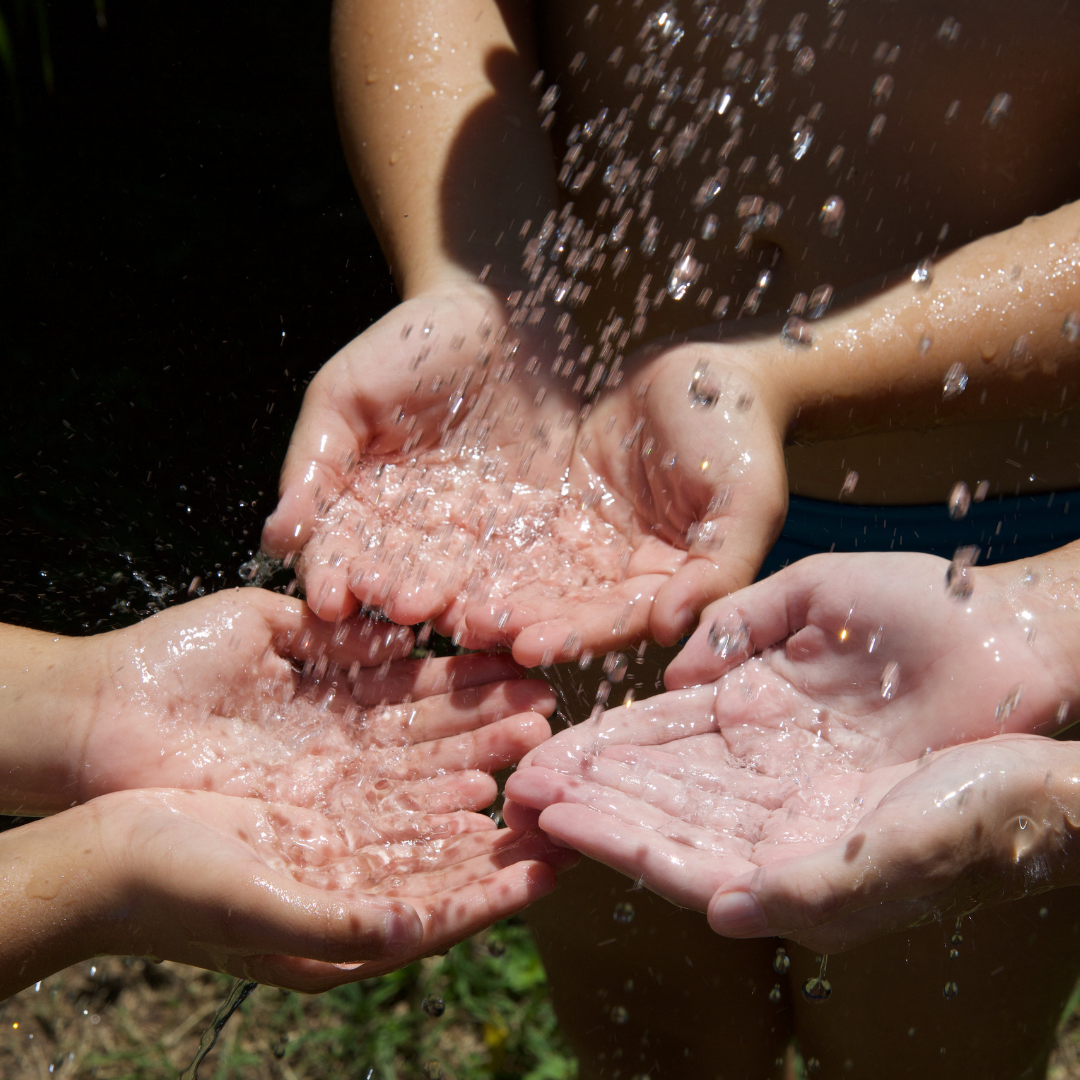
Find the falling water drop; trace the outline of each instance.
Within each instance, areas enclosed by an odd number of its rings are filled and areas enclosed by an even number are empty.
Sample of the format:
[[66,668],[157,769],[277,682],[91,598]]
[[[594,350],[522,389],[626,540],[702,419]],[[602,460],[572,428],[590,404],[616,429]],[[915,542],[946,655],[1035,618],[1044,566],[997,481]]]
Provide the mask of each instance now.
[[768,994],[768,1000],[774,1004],[779,1004],[782,1000],[782,992],[779,984],[775,984]]
[[948,953],[949,959],[954,960],[959,959],[960,954],[958,949],[954,948],[951,948]]
[[715,655],[723,659],[742,651],[750,643],[751,632],[749,627],[736,612],[726,617],[722,622],[715,622],[706,635]]
[[943,400],[950,400],[961,395],[968,385],[969,379],[965,368],[961,363],[955,362],[948,368],[943,380]]
[[833,289],[829,284],[816,287],[811,293],[808,304],[807,317],[813,321],[821,318],[828,312],[833,296]]
[[691,408],[699,408],[710,409],[716,405],[720,395],[720,387],[714,378],[710,375],[708,361],[702,360],[696,365],[688,388],[688,392]]
[[933,278],[932,265],[932,260],[928,259],[923,259],[917,265],[911,276],[912,282],[917,285],[928,286],[932,283]]
[[667,282],[667,294],[677,301],[684,298],[691,287],[700,275],[701,267],[697,260],[687,253],[676,264],[672,269]]
[[871,631],[868,635],[867,642],[867,652],[871,654],[875,652],[878,647],[882,644],[884,637],[884,630],[883,626],[879,626],[876,630]]
[[436,1060],[432,1059],[424,1063],[423,1068],[423,1072],[424,1080],[442,1080],[442,1071],[440,1063]]
[[895,693],[899,683],[900,671],[900,665],[895,661],[890,661],[885,667],[880,680],[880,687],[881,697],[886,700],[891,700]]
[[1062,329],[1062,334],[1069,343],[1076,343],[1080,338],[1080,311],[1072,311],[1065,318]]
[[846,473],[844,481],[840,490],[840,497],[851,495],[855,490],[859,479],[859,473],[854,470],[850,470]]
[[816,57],[814,50],[809,46],[805,46],[799,50],[794,59],[792,70],[796,76],[805,76],[811,71],[815,63]]
[[1006,721],[1018,707],[1022,698],[1023,690],[1023,684],[1017,684],[1011,688],[998,704],[995,713],[995,718],[1003,728]]
[[624,924],[628,924],[633,921],[636,913],[634,907],[629,901],[620,901],[615,905],[613,913],[613,919],[617,922]]
[[820,1060],[815,1057],[811,1057],[807,1059],[806,1064],[807,1072],[812,1075],[818,1072],[821,1066]]
[[792,315],[785,322],[781,330],[781,339],[786,345],[807,347],[812,346],[814,339],[810,324],[798,316]]
[[255,982],[237,979],[233,984],[227,997],[215,1014],[212,1021],[202,1035],[197,1052],[191,1063],[181,1076],[179,1080],[197,1080],[200,1065],[216,1044],[221,1031],[234,1013],[259,984]]
[[983,122],[992,128],[996,128],[1008,117],[1012,107],[1012,96],[1007,93],[998,93],[992,100],[984,115]]
[[628,669],[628,658],[622,652],[609,652],[606,656],[603,663],[603,669],[609,681],[616,684],[622,682]]
[[624,1006],[616,1005],[612,1007],[610,1015],[613,1022],[618,1025],[624,1025],[628,1022],[629,1016],[628,1010]]
[[954,99],[947,108],[944,119],[946,123],[952,123],[959,114],[961,103],[959,99]]
[[434,996],[429,996],[422,999],[421,1008],[425,1013],[433,1018],[439,1018],[445,1013],[445,1003],[442,998]]
[[783,947],[778,947],[773,960],[773,968],[776,973],[782,975],[787,973],[790,968],[790,958]]
[[828,956],[823,955],[818,975],[806,980],[802,987],[802,993],[805,1000],[814,1004],[821,1004],[828,1000],[832,993],[832,985],[825,976]]
[[979,547],[974,545],[957,547],[946,573],[946,584],[951,597],[962,600],[971,596],[974,588],[974,579],[973,568],[980,553]]
[[943,988],[943,994],[946,1000],[952,1000],[957,996],[959,989],[957,983],[954,981],[948,981]]
[[886,124],[886,118],[885,114],[878,114],[873,120],[868,131],[867,140],[868,144],[873,145],[878,142]]
[[954,521],[963,519],[969,511],[971,503],[971,495],[967,483],[960,481],[953,486],[948,499],[948,509],[949,517]]

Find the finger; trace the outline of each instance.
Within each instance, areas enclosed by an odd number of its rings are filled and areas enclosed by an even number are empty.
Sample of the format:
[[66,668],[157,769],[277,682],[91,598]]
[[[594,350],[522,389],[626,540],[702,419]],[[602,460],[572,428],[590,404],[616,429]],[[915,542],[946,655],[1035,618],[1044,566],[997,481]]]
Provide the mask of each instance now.
[[715,890],[731,878],[745,874],[748,864],[744,858],[702,852],[647,828],[631,826],[588,807],[557,803],[544,810],[540,818],[541,827],[554,838],[576,849],[586,856],[609,866],[680,906],[704,912]]
[[363,667],[376,666],[407,657],[414,646],[413,633],[406,627],[369,619],[353,619],[334,626],[319,618],[302,602],[263,590],[245,590],[260,594],[259,600],[271,629],[279,652],[298,660],[325,660],[346,669],[355,663]]
[[523,831],[539,828],[539,821],[540,811],[534,808],[526,806],[508,798],[503,801],[502,816],[504,821],[510,830],[517,831]]
[[665,685],[673,689],[713,680],[755,653],[783,640],[804,626],[810,598],[821,571],[820,557],[808,557],[761,581],[713,603],[702,611],[700,624],[680,653],[665,671]]
[[647,829],[700,850],[722,855],[733,853],[748,859],[767,819],[767,811],[755,804],[726,793],[707,794],[687,786],[670,777],[601,758],[589,762],[586,775],[577,776],[555,773],[535,766],[523,772],[512,793],[515,800],[536,808],[567,803],[583,805],[634,828]]
[[492,682],[524,679],[525,672],[511,657],[503,655],[473,655],[400,661],[391,665],[384,674],[373,677],[364,671],[353,687],[353,700],[362,705],[374,705],[386,702],[414,701]]
[[578,659],[585,650],[596,653],[613,651],[643,640],[648,634],[651,607],[653,599],[665,578],[657,574],[635,578],[614,590],[611,596],[584,603],[573,609],[573,615],[543,621],[524,627],[513,643],[513,657],[526,667]]
[[264,550],[278,557],[300,550],[311,535],[319,506],[338,495],[344,489],[347,467],[367,443],[369,435],[360,410],[341,411],[343,398],[335,397],[330,376],[317,377],[308,388],[289,444],[279,483],[279,504],[264,525],[262,540]]
[[394,562],[380,561],[365,553],[354,556],[349,565],[348,586],[353,595],[364,604],[378,608],[395,621],[405,624],[415,624],[440,617],[462,591],[469,569],[467,560],[448,556],[438,552],[406,555],[414,546],[409,535],[402,531]]
[[[546,684],[537,680],[519,680],[514,682],[494,683],[455,691],[446,695],[429,697],[417,702],[387,710],[391,715],[385,726],[384,739],[398,746],[403,738],[413,745],[447,739],[522,713],[532,713],[546,717],[553,713],[557,705],[556,695]],[[381,745],[377,731],[362,741],[367,745]]]
[[348,587],[346,567],[333,562],[316,562],[305,558],[298,568],[298,574],[304,586],[304,595],[311,609],[320,620],[333,624],[353,616],[361,605]]
[[389,761],[384,765],[383,776],[407,779],[459,770],[476,770],[492,772],[516,763],[526,753],[550,738],[550,727],[544,718],[533,712],[497,721],[477,730],[434,742],[422,743],[408,749],[402,756],[400,763]]

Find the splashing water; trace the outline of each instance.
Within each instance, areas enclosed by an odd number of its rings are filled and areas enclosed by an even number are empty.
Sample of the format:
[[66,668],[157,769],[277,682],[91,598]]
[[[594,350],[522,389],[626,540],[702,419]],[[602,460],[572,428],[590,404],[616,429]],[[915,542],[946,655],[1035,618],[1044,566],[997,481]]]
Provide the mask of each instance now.
[[233,984],[227,997],[215,1014],[211,1022],[202,1035],[196,1055],[189,1066],[181,1075],[180,1080],[197,1080],[200,1065],[214,1047],[222,1030],[232,1016],[259,984],[256,982],[237,979]]

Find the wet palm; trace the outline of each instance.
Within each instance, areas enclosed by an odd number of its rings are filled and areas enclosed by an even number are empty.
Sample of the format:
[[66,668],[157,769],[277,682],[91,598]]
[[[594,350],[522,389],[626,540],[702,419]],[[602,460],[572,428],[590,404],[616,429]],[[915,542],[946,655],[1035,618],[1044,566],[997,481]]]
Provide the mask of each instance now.
[[652,634],[664,642],[675,641],[707,600],[749,582],[779,527],[786,499],[779,433],[758,398],[758,381],[714,346],[686,346],[630,363],[628,377],[578,414],[563,394],[555,411],[543,386],[524,404],[518,373],[475,385],[467,402],[440,384],[442,414],[427,421],[442,433],[441,445],[424,449],[426,434],[415,449],[377,452],[372,442],[359,460],[345,495],[323,507],[301,563],[309,596],[324,618],[342,608],[319,598],[349,596],[379,607],[401,624],[431,620],[437,630],[472,648],[513,645],[515,658],[528,665],[575,657],[583,651],[610,650]]
[[541,683],[520,680],[520,671],[505,658],[471,657],[421,661],[398,659],[412,647],[409,630],[359,619],[334,627],[319,620],[299,602],[256,589],[242,589],[194,601],[108,637],[108,648],[78,736],[80,800],[122,788],[167,786],[209,790],[313,808],[349,824],[350,843],[369,842],[411,826],[419,812],[442,815],[439,827],[447,834],[458,828],[458,811],[486,806],[496,793],[489,773],[514,761],[545,737],[555,696]]
[[[1072,667],[1053,638],[1058,584],[1032,580],[1016,567],[976,571],[973,594],[957,598],[945,584],[946,562],[925,555],[811,558],[705,610],[700,628],[667,672],[669,686],[716,680],[605,715],[561,734],[529,755],[508,785],[507,820],[520,828],[538,822],[556,838],[637,878],[680,904],[705,910],[717,889],[743,891],[784,867],[782,919],[760,921],[713,912],[715,928],[740,935],[784,931],[812,943],[848,944],[924,915],[933,905],[954,905],[1007,878],[1022,889],[1024,875],[1001,875],[1012,857],[1002,829],[1021,813],[1040,823],[1054,817],[1042,771],[984,769],[985,762],[1010,753],[1067,751],[1046,739],[993,738],[1003,731],[1055,730],[1077,687]],[[966,820],[934,813],[969,782],[974,788]],[[846,906],[868,910],[858,919],[821,931]],[[908,900],[893,913],[874,906],[888,895]],[[869,834],[873,863],[852,862]],[[926,750],[968,743],[933,756]],[[1033,637],[1028,628],[1041,623],[1046,633]],[[800,894],[817,896],[800,909]]]
[[[385,972],[447,947],[551,890],[555,870],[569,861],[540,835],[509,834],[481,815],[469,815],[469,828],[456,837],[418,835],[411,829],[375,844],[353,843],[339,824],[314,811],[203,792],[141,790],[114,793],[36,825],[46,842],[66,822],[86,819],[82,829],[99,847],[100,862],[109,872],[94,879],[100,917],[91,919],[79,946],[88,952],[133,953],[171,959],[308,992]],[[364,832],[362,823],[353,821],[353,831]]]

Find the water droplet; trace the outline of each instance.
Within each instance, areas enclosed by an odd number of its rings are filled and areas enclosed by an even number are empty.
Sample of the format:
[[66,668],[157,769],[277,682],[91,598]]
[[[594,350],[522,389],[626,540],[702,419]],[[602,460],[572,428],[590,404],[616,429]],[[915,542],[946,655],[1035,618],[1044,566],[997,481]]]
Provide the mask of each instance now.
[[490,940],[487,947],[490,955],[495,958],[500,958],[504,956],[506,952],[506,947],[500,940]]
[[914,284],[922,286],[929,286],[932,282],[933,278],[932,265],[932,260],[928,259],[923,259],[917,265],[910,278]]
[[970,545],[957,548],[946,572],[946,584],[950,595],[957,599],[966,599],[972,595],[974,584],[973,568],[980,553],[979,546]]
[[599,4],[593,4],[584,17],[584,25],[587,27],[591,27],[595,22],[599,14]]
[[591,665],[593,658],[593,654],[591,650],[586,649],[581,654],[578,663],[579,668],[582,670],[587,670]]
[[872,654],[883,643],[884,635],[884,628],[880,626],[875,630],[871,631],[868,635],[867,642],[867,652]]
[[879,114],[873,119],[868,131],[867,140],[868,144],[872,145],[876,143],[879,139],[884,130],[886,123],[886,118],[885,114]]
[[769,71],[759,83],[754,93],[753,98],[754,102],[760,107],[766,107],[774,100],[778,85],[778,81],[773,71]]
[[768,994],[768,1000],[774,1004],[779,1004],[782,999],[782,992],[779,984],[775,984]]
[[886,700],[891,700],[894,695],[898,687],[900,674],[900,665],[895,661],[890,661],[885,667],[880,682],[880,687],[881,697]]
[[983,122],[992,128],[996,128],[1008,117],[1012,107],[1012,96],[1007,93],[998,93],[992,100],[983,118]]
[[735,655],[745,649],[751,640],[751,631],[746,622],[736,613],[731,613],[721,622],[715,622],[709,630],[707,636],[714,653],[722,659]]
[[701,271],[701,266],[691,255],[687,254],[680,259],[673,268],[669,276],[667,284],[667,294],[677,301],[685,297],[691,286],[699,278]]
[[805,76],[811,71],[815,63],[816,57],[814,50],[809,46],[805,46],[799,50],[794,59],[792,70],[796,76]]
[[813,333],[809,323],[797,316],[792,315],[786,320],[781,331],[781,338],[787,345],[810,347],[813,343]]
[[833,296],[833,288],[829,285],[823,285],[817,287],[811,292],[808,303],[807,317],[812,320],[820,319],[828,312]]
[[628,901],[620,901],[614,906],[613,917],[615,921],[624,924],[628,924],[633,921],[636,913],[632,904]]
[[825,977],[817,976],[805,981],[802,987],[802,993],[805,1000],[814,1004],[821,1004],[828,1000],[832,993],[831,983]]
[[841,163],[845,153],[845,148],[841,145],[836,145],[830,153],[827,159],[827,168],[829,172],[835,171]]
[[888,74],[878,75],[872,87],[872,102],[875,107],[882,108],[887,105],[891,97],[894,87],[894,80],[892,76]]
[[1050,911],[1047,906],[1042,906],[1039,911],[1039,917],[1042,919],[1046,919],[1049,917]]
[[963,936],[958,928],[950,937],[950,944],[954,946],[958,946],[963,943]]
[[1065,723],[1069,713],[1070,707],[1070,703],[1064,699],[1059,705],[1056,712],[1056,722],[1058,726],[1062,726]]
[[1068,314],[1064,321],[1062,329],[1062,334],[1069,343],[1076,343],[1080,338],[1080,311],[1073,311]]
[[425,997],[422,1001],[421,1007],[426,1014],[434,1018],[441,1017],[445,1011],[445,1003],[442,998],[433,996],[429,997]]
[[841,497],[852,494],[854,492],[859,480],[859,473],[854,470],[849,470],[846,474],[840,492]]
[[429,1060],[423,1064],[423,1073],[426,1080],[441,1080],[443,1074],[439,1062],[435,1060]]
[[965,367],[960,362],[955,362],[948,369],[943,380],[943,400],[949,400],[958,396],[966,389],[969,379]]
[[624,1006],[616,1005],[611,1008],[611,1018],[614,1023],[618,1025],[624,1025],[628,1022],[629,1016],[628,1010]]
[[948,499],[948,509],[949,517],[953,520],[962,520],[968,513],[971,503],[971,495],[966,482],[960,481],[953,486]]
[[718,225],[718,218],[716,214],[708,214],[703,221],[701,231],[701,240],[710,240],[715,236]]
[[800,117],[792,129],[792,142],[789,154],[796,160],[801,160],[809,150],[813,142],[814,136],[814,127],[805,117]]
[[787,973],[790,968],[790,958],[783,947],[777,948],[773,963],[773,968],[776,973],[782,975]]
[[1022,698],[1023,684],[1017,684],[1009,690],[999,703],[995,712],[995,718],[1003,727],[1005,722],[1018,707]]
[[944,119],[946,123],[952,123],[959,114],[961,103],[959,99],[954,99],[947,108]]
[[709,409],[714,407],[720,395],[720,388],[715,379],[711,377],[707,361],[701,360],[695,367],[688,389],[691,408],[698,407]]
[[955,43],[958,39],[961,29],[961,24],[954,18],[950,16],[945,18],[935,35],[935,39],[938,43],[947,45]]
[[807,1073],[814,1074],[818,1072],[821,1066],[820,1060],[815,1057],[811,1057],[806,1060]]
[[960,954],[958,949],[954,948],[951,948],[948,953],[949,959],[954,960],[959,959]]
[[624,678],[628,669],[628,658],[622,652],[609,652],[606,656],[603,663],[603,669],[609,681],[616,684],[621,682]]
[[951,1000],[955,998],[959,991],[958,984],[954,981],[948,981],[943,988],[943,993],[946,1000]]

